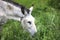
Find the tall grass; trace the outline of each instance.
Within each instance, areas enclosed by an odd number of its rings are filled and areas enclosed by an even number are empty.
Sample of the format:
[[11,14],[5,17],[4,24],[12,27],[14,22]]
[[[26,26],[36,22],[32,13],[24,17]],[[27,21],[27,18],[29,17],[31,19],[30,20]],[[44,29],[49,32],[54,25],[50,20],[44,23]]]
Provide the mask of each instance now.
[[20,22],[12,20],[8,20],[8,22],[7,23],[3,25],[3,30],[1,36],[1,40],[60,40],[60,16],[59,12],[60,14],[59,10],[57,10],[49,6],[48,5],[48,0],[16,0],[14,1],[25,6],[28,8],[33,4],[34,4],[34,9],[32,15],[35,17],[36,21],[35,21],[37,28],[38,32],[36,33],[34,37],[33,37],[28,33],[30,32],[25,31],[22,27],[20,23]]

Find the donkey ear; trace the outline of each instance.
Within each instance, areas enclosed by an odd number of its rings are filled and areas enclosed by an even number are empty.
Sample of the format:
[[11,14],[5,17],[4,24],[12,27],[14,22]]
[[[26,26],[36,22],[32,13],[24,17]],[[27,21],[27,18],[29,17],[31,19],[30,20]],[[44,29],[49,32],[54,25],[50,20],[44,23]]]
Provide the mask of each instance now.
[[31,14],[33,10],[33,5],[29,8],[29,11],[30,9],[29,14]]

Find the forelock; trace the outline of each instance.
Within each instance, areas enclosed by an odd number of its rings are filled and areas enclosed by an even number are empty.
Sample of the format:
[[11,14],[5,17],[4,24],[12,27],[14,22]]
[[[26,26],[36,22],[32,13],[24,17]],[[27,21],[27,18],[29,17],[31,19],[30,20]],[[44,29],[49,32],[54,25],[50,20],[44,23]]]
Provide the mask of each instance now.
[[33,16],[29,16],[29,14],[26,18],[26,20],[30,21],[34,21],[34,17]]

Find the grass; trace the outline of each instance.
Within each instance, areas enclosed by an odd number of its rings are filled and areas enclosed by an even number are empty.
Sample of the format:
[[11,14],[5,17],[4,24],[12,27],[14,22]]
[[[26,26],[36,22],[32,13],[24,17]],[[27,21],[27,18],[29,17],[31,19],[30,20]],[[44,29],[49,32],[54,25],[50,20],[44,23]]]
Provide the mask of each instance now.
[[48,5],[48,0],[23,0],[25,1],[21,0],[16,0],[14,1],[25,6],[28,8],[33,4],[34,4],[34,9],[32,14],[35,18],[36,20],[35,24],[36,23],[37,28],[38,32],[36,33],[34,37],[33,37],[28,33],[30,32],[25,31],[20,24],[20,22],[12,20],[8,20],[8,22],[7,23],[3,25],[3,30],[1,36],[1,40],[60,40],[60,20],[59,22],[60,18],[60,14],[59,10],[56,10],[56,9],[49,6]]

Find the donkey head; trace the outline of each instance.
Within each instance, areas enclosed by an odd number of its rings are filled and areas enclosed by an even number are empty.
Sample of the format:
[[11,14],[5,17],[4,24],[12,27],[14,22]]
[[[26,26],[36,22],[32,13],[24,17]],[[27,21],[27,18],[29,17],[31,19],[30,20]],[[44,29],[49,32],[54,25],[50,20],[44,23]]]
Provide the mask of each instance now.
[[37,31],[35,23],[34,24],[35,19],[31,14],[31,13],[33,9],[33,7],[31,7],[30,6],[29,11],[30,9],[29,14],[26,10],[25,13],[26,13],[24,17],[22,18],[21,23],[24,29],[28,30],[31,35],[34,35]]

